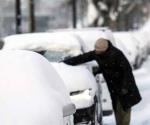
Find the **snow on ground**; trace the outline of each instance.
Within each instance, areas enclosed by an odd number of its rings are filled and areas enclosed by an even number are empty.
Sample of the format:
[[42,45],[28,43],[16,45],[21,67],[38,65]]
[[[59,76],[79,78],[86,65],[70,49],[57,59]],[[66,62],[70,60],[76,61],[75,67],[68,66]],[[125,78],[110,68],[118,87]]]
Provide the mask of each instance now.
[[[135,78],[137,82],[138,87],[142,96],[142,101],[137,105],[133,107],[131,119],[131,125],[150,125],[150,98],[149,100],[150,94],[150,56],[144,64],[143,64],[141,68],[135,71],[134,72]],[[112,115],[108,117],[104,117],[104,125],[115,125],[115,122],[114,115]]]

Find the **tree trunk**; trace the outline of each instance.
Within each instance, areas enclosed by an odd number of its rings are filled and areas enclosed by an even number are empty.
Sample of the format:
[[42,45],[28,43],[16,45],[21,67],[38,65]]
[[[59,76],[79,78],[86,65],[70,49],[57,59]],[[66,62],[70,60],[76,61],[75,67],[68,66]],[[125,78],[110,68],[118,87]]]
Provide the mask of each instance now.
[[34,0],[29,0],[29,32],[34,32],[35,30],[35,21],[34,8]]
[[15,16],[16,20],[16,34],[20,34],[22,32],[21,29],[21,4],[20,0],[16,0],[15,3],[16,1],[15,5],[15,9],[16,13],[15,11],[16,18]]
[[73,28],[76,28],[77,18],[76,5],[76,0],[72,0],[72,8],[73,20],[72,18],[73,24]]

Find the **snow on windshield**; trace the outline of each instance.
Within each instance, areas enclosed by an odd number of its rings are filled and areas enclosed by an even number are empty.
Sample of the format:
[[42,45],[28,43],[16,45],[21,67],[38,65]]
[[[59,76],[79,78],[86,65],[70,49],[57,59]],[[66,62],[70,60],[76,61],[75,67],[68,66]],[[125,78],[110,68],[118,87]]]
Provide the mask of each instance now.
[[69,54],[65,52],[49,51],[47,51],[42,55],[45,57],[51,62],[58,62],[65,59],[73,56],[74,55]]

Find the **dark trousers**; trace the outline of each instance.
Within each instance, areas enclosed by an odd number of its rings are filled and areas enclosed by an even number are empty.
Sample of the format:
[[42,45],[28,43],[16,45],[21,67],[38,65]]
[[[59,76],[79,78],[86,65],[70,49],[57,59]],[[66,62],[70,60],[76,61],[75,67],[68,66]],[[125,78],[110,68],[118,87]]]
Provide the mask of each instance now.
[[125,111],[123,109],[118,99],[115,104],[115,110],[114,108],[116,123],[116,125],[129,125],[130,123],[131,112],[131,108]]

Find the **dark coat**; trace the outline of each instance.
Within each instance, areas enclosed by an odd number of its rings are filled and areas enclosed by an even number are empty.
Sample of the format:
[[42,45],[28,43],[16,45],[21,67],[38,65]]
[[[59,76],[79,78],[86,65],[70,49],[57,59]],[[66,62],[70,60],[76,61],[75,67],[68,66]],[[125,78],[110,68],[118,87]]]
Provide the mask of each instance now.
[[132,71],[132,69],[128,61],[122,52],[118,49],[111,45],[113,44],[109,43],[109,47],[104,53],[100,54],[96,54],[95,51],[91,51],[83,54],[63,61],[65,63],[71,65],[76,65],[90,61],[94,60],[98,63],[99,67],[99,71],[101,71],[105,79],[111,96],[113,104],[114,110],[115,108],[115,104],[117,100],[115,99],[119,99],[120,102],[123,107],[124,111],[125,110],[132,107],[134,105],[138,103],[141,99],[141,97],[138,89],[136,85],[134,77]]

